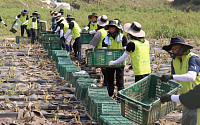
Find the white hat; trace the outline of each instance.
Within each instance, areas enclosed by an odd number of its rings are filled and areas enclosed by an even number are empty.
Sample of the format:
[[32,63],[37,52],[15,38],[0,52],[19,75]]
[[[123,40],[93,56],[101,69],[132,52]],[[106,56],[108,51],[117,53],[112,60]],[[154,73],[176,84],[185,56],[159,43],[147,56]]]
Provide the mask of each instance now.
[[142,28],[141,24],[137,22],[133,22],[132,24],[128,23],[127,22],[124,26],[124,30],[125,32],[130,34],[136,37],[145,37],[145,33],[142,29]]
[[97,22],[98,25],[104,27],[106,25],[108,25],[108,19],[106,15],[101,15],[103,16],[98,17]]

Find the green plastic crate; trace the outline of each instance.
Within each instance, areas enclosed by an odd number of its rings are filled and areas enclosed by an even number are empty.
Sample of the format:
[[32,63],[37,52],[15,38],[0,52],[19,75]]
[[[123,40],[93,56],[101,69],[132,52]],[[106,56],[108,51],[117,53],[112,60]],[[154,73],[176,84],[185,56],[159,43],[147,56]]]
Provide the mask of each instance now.
[[117,115],[115,116],[121,115],[121,105],[115,104],[111,104],[107,103],[109,104],[102,104],[101,107],[101,113],[99,114],[104,115],[110,116]]
[[65,75],[65,79],[64,77],[65,81],[70,82],[70,78],[71,78],[73,72],[80,71],[81,69],[82,68],[74,67],[67,67],[65,73],[66,71]]
[[62,52],[57,52],[55,58],[54,57],[56,64],[58,62],[58,58],[69,58],[70,60],[70,57],[69,52],[65,51],[60,51]]
[[70,84],[72,84],[72,87],[76,87],[76,83],[77,79],[85,77],[83,78],[89,78],[89,74],[87,73],[83,74],[79,74],[76,72],[72,72],[72,76],[70,78]]
[[47,29],[47,21],[43,21],[42,20],[38,21],[38,30],[41,31],[46,31]]
[[59,72],[62,77],[66,76],[65,75],[65,72],[67,67],[71,67],[75,65],[67,65],[63,64],[65,65],[60,65],[59,68]]
[[16,33],[20,28],[22,23],[18,18],[16,21],[15,20],[11,27],[9,31],[13,32],[11,33]]
[[97,84],[97,79],[89,78],[79,78],[77,81],[76,87],[75,96],[77,99],[78,100],[83,100],[84,102],[84,98],[85,99],[88,87],[92,84],[96,84],[95,85]]
[[156,121],[165,116],[172,111],[174,111],[176,107],[176,103],[171,101],[164,104],[161,104],[160,99],[161,96],[165,94],[178,94],[178,90],[182,86],[178,83],[170,80],[168,84],[164,83],[160,81],[160,77],[152,74],[150,74],[150,75],[146,77],[132,85],[118,92],[119,95],[121,99],[121,105],[122,115],[138,124],[145,125],[150,125],[154,123]]
[[137,124],[120,115],[118,116],[113,116],[101,115],[100,117],[99,115],[98,125],[137,125]]
[[16,36],[16,43],[20,44],[18,43],[23,44],[27,44],[31,43],[31,38],[27,37]]
[[54,60],[55,62],[56,58],[56,54],[59,52],[63,53],[61,52],[66,53],[66,50],[52,50],[52,60]]
[[86,52],[87,61],[87,65],[90,67],[123,67],[125,66],[125,62],[122,62],[113,66],[109,66],[109,61],[113,61],[117,59],[123,55],[124,51],[125,50],[119,49],[87,49]]
[[73,63],[71,59],[69,58],[58,57],[57,70],[59,73],[59,69],[60,65],[73,65]]
[[89,44],[93,38],[95,36],[86,32],[81,32],[83,33],[79,33],[81,34],[80,39],[81,37],[81,43],[84,44]]
[[54,50],[61,50],[62,48],[62,41],[60,40],[56,40],[58,41],[50,41],[50,45],[49,49]]

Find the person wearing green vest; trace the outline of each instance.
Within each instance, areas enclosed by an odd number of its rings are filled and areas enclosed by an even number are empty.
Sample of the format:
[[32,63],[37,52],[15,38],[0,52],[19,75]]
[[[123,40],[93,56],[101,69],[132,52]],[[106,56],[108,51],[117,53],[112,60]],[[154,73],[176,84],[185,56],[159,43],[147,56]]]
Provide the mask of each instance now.
[[[105,26],[108,25],[108,19],[106,15],[101,15],[103,16],[98,17],[97,22],[98,27],[97,30],[98,30],[96,34],[94,36],[90,43],[90,48],[93,48],[102,49],[102,43],[105,38],[107,35],[107,30],[104,29]],[[101,68],[101,70],[103,74],[104,77],[103,86],[107,86],[108,82],[107,84],[107,75],[106,70],[105,68]]]
[[[182,85],[182,89],[180,90],[180,94],[184,94],[191,90],[200,83],[200,78],[199,71],[200,69],[196,62],[196,60],[198,57],[199,56],[189,51],[193,48],[191,45],[185,43],[184,39],[182,37],[176,36],[178,37],[172,37],[169,45],[165,45],[162,49],[168,52],[173,59],[171,65],[171,75],[163,75],[161,76],[161,80],[162,82],[166,82],[169,80],[175,80],[181,84]],[[182,118],[181,123],[183,125],[196,125],[197,121],[197,110],[195,109],[188,109],[188,106],[183,106]],[[169,101],[165,99],[178,100],[179,97],[175,95],[171,96],[167,96],[165,95],[161,97],[161,102],[164,102]],[[198,109],[198,114],[200,114],[199,110]]]
[[3,25],[7,26],[7,25],[2,19],[0,15],[0,20]]
[[127,32],[128,38],[130,41],[127,45],[126,50],[123,55],[116,60],[115,61],[111,61],[110,60],[109,65],[114,65],[116,64],[124,61],[129,54],[131,59],[133,69],[134,71],[135,78],[135,82],[139,81],[140,80],[145,77],[151,73],[150,61],[150,57],[149,53],[150,49],[149,41],[148,41],[144,39],[145,35],[145,33],[142,29],[142,28],[141,24],[137,22],[133,22],[132,24],[128,23],[125,24],[124,27],[125,32]]
[[[102,49],[122,49],[126,48],[127,44],[127,38],[121,33],[122,29],[122,27],[119,20],[110,20],[108,25],[105,26],[106,31],[108,28],[108,33],[104,40],[103,41],[102,45]],[[107,87],[109,96],[113,96],[114,92],[114,75],[116,72],[116,84],[118,91],[124,89],[124,67],[120,67],[118,68],[106,68],[107,74],[107,79],[108,83]],[[119,99],[118,101],[120,101]]]
[[24,30],[26,30],[28,37],[30,37],[30,34],[27,29],[28,20],[29,20],[28,14],[29,12],[25,9],[23,10],[22,10],[21,14],[20,14],[15,17],[16,21],[18,19],[22,22],[21,29],[21,35],[23,38],[24,34]]
[[31,17],[30,18],[28,22],[27,29],[30,31],[31,35],[31,43],[34,44],[35,42],[36,37],[37,33],[37,28],[38,30],[37,24],[37,20],[38,12],[33,12]]
[[81,43],[80,34],[81,30],[79,26],[75,21],[75,19],[71,16],[73,15],[68,14],[66,20],[67,18],[68,24],[69,22],[69,27],[68,31],[64,34],[64,38],[67,39],[67,36],[68,38],[70,34],[72,34],[74,39],[75,39],[75,41],[73,45],[74,55],[77,59],[79,61],[81,61]]
[[83,30],[87,31],[90,30],[89,33],[90,34],[95,34],[97,31],[98,26],[97,25],[97,20],[98,16],[97,13],[92,13],[92,14],[88,16],[89,21],[90,19],[89,23]]

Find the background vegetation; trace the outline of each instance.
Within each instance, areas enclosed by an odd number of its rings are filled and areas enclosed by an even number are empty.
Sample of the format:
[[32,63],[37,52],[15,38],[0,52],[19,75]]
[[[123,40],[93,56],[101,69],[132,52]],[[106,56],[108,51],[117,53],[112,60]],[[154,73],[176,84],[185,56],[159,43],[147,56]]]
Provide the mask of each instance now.
[[[80,26],[82,28],[88,24],[88,18],[87,20],[88,15],[94,12],[98,13],[98,15],[103,15],[103,14],[107,15],[110,20],[116,18],[120,19],[123,25],[126,23],[136,21],[141,23],[144,31],[146,32],[146,36],[150,38],[161,38],[165,37],[169,38],[170,37],[179,35],[188,38],[195,38],[200,36],[200,32],[199,28],[200,24],[200,12],[196,11],[179,9],[178,10],[179,4],[181,8],[181,0],[176,0],[172,3],[169,3],[164,0],[101,0],[97,2],[94,0],[93,1],[89,0],[63,0],[64,2],[68,2],[72,5],[76,5],[80,6],[80,9],[67,10],[64,16],[66,17],[67,14],[72,14],[75,18],[77,22]],[[21,10],[26,9],[30,12],[29,15],[31,15],[34,10],[38,10],[41,16],[41,20],[47,20],[49,28],[51,24],[51,18],[48,11],[55,9],[47,9],[44,4],[41,3],[40,0],[0,0],[0,14],[5,22],[9,25],[6,27],[0,23],[0,37],[14,37],[20,34],[20,32],[15,33],[17,34],[12,34],[9,30],[11,26],[15,19],[15,16],[21,13]],[[200,1],[200,0],[183,0],[184,1],[190,1],[187,3],[191,5],[196,2]]]

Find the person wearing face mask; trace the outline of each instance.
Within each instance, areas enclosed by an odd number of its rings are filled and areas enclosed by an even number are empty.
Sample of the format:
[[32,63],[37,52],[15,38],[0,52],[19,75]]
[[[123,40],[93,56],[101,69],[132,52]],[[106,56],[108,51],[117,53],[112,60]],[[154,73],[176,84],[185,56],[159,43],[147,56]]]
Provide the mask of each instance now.
[[29,20],[28,14],[29,12],[25,9],[23,10],[22,10],[21,14],[20,14],[15,17],[16,21],[18,19],[22,22],[21,29],[21,34],[22,38],[24,35],[24,31],[25,29],[28,35],[29,38],[30,36],[30,34],[27,29],[28,20]]
[[124,27],[125,32],[127,32],[128,38],[130,41],[128,44],[124,53],[121,57],[114,61],[110,61],[109,64],[110,65],[114,65],[121,62],[125,60],[128,55],[130,55],[133,69],[134,71],[135,78],[135,82],[139,81],[140,80],[145,77],[151,73],[150,61],[150,57],[149,52],[150,48],[149,41],[148,41],[144,39],[145,35],[145,33],[142,29],[142,28],[141,24],[137,22],[133,22],[132,24],[128,23],[125,24]]
[[[168,52],[173,59],[171,65],[171,75],[163,75],[161,76],[161,80],[162,82],[166,82],[169,80],[175,80],[181,84],[182,85],[182,89],[180,90],[180,94],[185,94],[191,90],[200,83],[199,67],[195,61],[198,57],[199,56],[190,51],[190,49],[194,48],[190,45],[185,43],[184,39],[182,37],[176,36],[178,37],[172,37],[169,45],[165,45],[162,49]],[[196,125],[197,121],[197,110],[195,109],[189,109],[188,106],[183,106],[182,119],[181,124],[184,125]],[[168,96],[164,95],[166,96],[162,96],[161,102],[163,103],[166,102],[166,98],[168,97],[173,100],[178,100],[179,97],[177,96]]]
[[[121,33],[122,27],[119,20],[110,20],[108,25],[105,26],[105,29],[108,30],[108,34],[105,38],[102,43],[102,49],[121,49],[126,48],[127,44],[127,40],[126,36],[125,36]],[[114,75],[116,71],[116,85],[118,89],[118,91],[123,89],[124,87],[124,67],[119,67],[121,68],[106,68],[107,74],[107,80],[108,84],[107,87],[109,96],[113,96],[114,92]]]
[[92,14],[88,16],[89,21],[90,20],[89,24],[82,30],[88,31],[89,29],[89,34],[95,34],[96,33],[98,28],[97,21],[98,16],[97,13],[92,13]]

